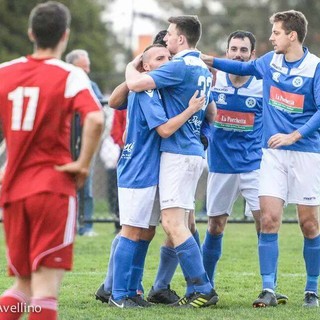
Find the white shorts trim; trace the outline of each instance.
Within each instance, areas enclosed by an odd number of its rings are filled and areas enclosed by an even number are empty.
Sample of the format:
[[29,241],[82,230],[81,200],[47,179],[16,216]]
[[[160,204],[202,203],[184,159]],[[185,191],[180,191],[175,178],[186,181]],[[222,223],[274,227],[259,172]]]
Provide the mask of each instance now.
[[225,214],[231,215],[234,204],[240,194],[243,196],[250,209],[246,214],[248,216],[252,216],[251,211],[256,211],[260,210],[258,194],[259,184],[260,170],[255,170],[247,173],[233,174],[226,174],[209,172],[207,186],[207,216],[219,216]]
[[260,181],[259,196],[267,196],[276,197],[284,200],[285,204],[289,203],[314,206],[320,205],[320,154],[316,153],[302,152],[286,150],[263,149],[263,155],[261,165],[261,174]]
[[120,221],[120,225],[126,225],[143,228],[149,228],[149,226],[156,226],[159,224],[160,214],[159,194],[158,190],[158,186],[150,186],[152,187],[136,189],[132,188],[118,188],[119,203]]
[[194,210],[195,204],[195,195],[198,182],[202,172],[205,160],[199,156],[195,156],[176,154],[163,152],[161,155],[160,166],[160,178],[159,182],[160,198],[160,202],[161,210],[176,207],[190,210]]

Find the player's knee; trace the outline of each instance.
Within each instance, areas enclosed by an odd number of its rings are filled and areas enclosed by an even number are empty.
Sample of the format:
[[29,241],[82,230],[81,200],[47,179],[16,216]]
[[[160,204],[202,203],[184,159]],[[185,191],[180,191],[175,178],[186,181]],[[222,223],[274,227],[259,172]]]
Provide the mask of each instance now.
[[319,235],[319,224],[318,222],[313,220],[309,220],[305,219],[306,220],[300,220],[299,222],[301,230],[305,238],[313,238]]
[[143,229],[141,235],[140,239],[148,241],[151,241],[154,237],[156,232],[156,228],[154,227],[149,227],[149,229]]
[[209,217],[208,224],[208,232],[212,235],[219,235],[223,233],[225,228],[226,222],[226,218],[216,217]]

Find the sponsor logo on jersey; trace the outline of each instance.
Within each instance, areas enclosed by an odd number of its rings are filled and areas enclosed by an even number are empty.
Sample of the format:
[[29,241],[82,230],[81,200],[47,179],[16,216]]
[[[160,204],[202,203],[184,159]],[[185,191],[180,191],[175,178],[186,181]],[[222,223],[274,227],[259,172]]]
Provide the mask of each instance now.
[[130,143],[127,143],[124,147],[123,151],[128,152],[132,152],[132,151],[134,147],[134,142]]
[[227,87],[214,87],[214,90],[212,91],[217,92],[222,92],[229,93],[231,90],[229,89],[233,89],[232,91],[234,92],[234,89],[233,88]]
[[121,159],[122,158],[126,159],[131,158],[131,154],[134,148],[134,142],[130,143],[127,143],[124,147],[123,151],[121,155]]
[[277,70],[281,72],[283,72],[283,68],[282,67],[275,64],[276,63],[271,63],[271,67],[272,67]]
[[245,103],[248,108],[252,108],[255,107],[257,102],[256,99],[252,97],[248,97],[245,102]]
[[293,86],[296,87],[301,87],[303,85],[303,81],[302,77],[298,76],[294,78],[292,82]]
[[273,86],[271,86],[270,93],[269,104],[279,110],[290,113],[303,113],[304,99],[304,95],[297,94],[284,91],[280,90],[280,89]]
[[198,118],[200,117],[194,115],[193,117],[188,120],[188,123],[192,126],[192,130],[194,134],[200,134],[200,130],[202,122],[202,120]]
[[217,99],[216,103],[221,104],[227,104],[226,101],[226,95],[222,93],[218,95],[218,101]]
[[244,132],[253,130],[255,115],[254,113],[250,112],[237,112],[228,110],[218,109],[217,112],[217,117],[216,115],[214,126],[221,129],[225,130],[242,131]]
[[279,82],[279,78],[281,74],[279,72],[275,72],[272,74],[272,78],[275,82]]

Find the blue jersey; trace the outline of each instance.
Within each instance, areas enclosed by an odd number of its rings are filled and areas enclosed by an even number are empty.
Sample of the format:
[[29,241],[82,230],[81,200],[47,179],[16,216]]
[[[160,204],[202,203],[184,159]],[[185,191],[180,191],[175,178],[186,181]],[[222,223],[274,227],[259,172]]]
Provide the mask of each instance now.
[[287,62],[283,54],[277,54],[273,52],[268,53],[254,61],[246,63],[234,61],[215,59],[214,66],[225,71],[240,75],[253,74],[263,79],[263,100],[264,112],[263,146],[267,148],[267,143],[270,137],[277,133],[289,134],[296,130],[304,137],[292,145],[279,147],[281,149],[306,152],[311,152],[320,153],[320,75],[319,65],[320,59],[304,48],[304,55],[300,60],[293,62]]
[[128,100],[128,105],[126,131],[126,139],[123,151],[118,163],[117,173],[118,177],[118,186],[124,188],[144,188],[157,185],[159,180],[160,154],[160,145],[161,139],[154,128],[168,121],[168,119],[163,108],[160,93],[156,90],[150,90],[138,93],[130,93]]
[[211,131],[210,142],[208,148],[208,163],[210,172],[225,173],[232,174],[248,172],[259,169],[262,155],[262,80],[258,80],[252,75],[245,84],[238,88],[234,87],[229,78],[228,74],[218,70],[215,85],[212,91],[217,108],[217,113],[215,121],[211,126]]
[[209,100],[210,92],[212,81],[212,75],[206,66],[200,58],[200,51],[184,50],[176,55],[173,59],[155,70],[148,73],[153,79],[163,98],[164,106],[168,117],[171,118],[183,112],[189,106],[189,101],[197,89],[202,95],[206,95],[207,99],[203,109],[194,114],[185,124],[170,137],[162,140],[161,145],[161,151],[172,153],[188,155],[195,155],[204,157],[204,148],[200,141],[200,130],[202,122],[204,118],[205,110]]

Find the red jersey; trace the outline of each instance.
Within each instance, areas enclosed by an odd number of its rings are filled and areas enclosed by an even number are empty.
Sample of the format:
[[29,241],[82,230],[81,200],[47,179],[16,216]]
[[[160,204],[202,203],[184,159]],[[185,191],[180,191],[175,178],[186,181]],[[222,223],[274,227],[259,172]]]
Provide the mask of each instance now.
[[24,198],[36,193],[40,193],[45,191],[70,195],[75,195],[75,182],[70,174],[56,171],[53,166],[65,164],[72,161],[70,149],[70,139],[71,119],[74,112],[79,112],[83,120],[87,113],[100,110],[100,105],[92,91],[89,79],[83,70],[57,59],[35,59],[29,56],[0,64],[0,118],[7,148],[7,164],[1,190],[1,200],[2,204]]

